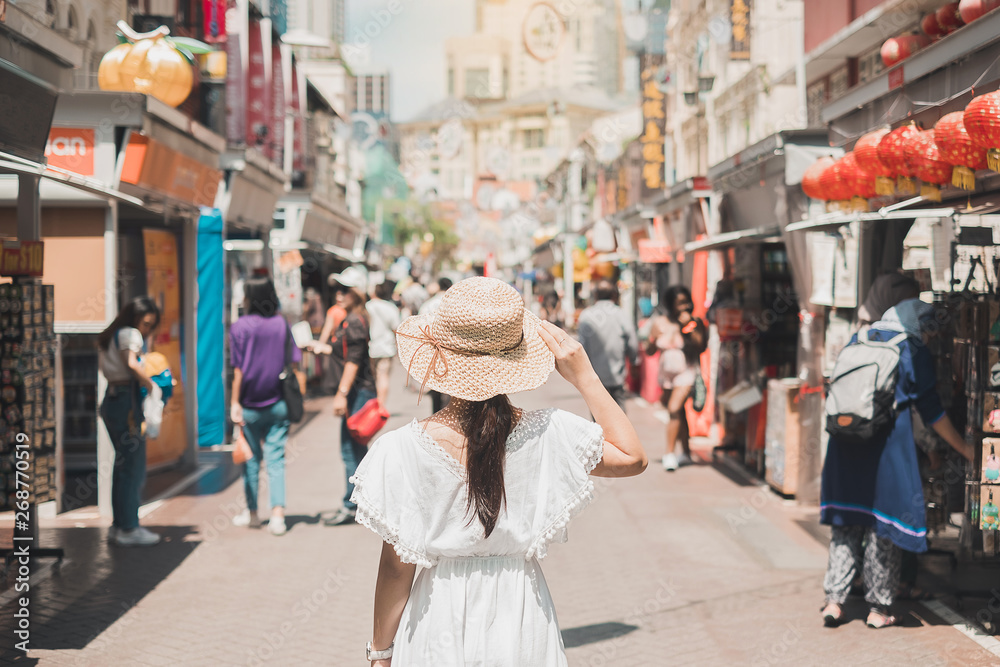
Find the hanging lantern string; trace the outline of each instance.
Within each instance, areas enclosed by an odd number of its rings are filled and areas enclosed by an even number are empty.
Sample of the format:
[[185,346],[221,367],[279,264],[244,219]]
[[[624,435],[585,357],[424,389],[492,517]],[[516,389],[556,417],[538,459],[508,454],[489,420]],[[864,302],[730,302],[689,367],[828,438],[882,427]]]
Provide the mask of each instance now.
[[[900,100],[905,98],[911,106],[907,114],[911,114],[915,111],[923,111],[927,109],[942,106],[973,91],[987,77],[1000,60],[999,54],[982,73],[973,84],[947,98],[937,102],[916,101],[911,99],[903,90],[898,94],[889,108],[871,127],[877,127],[887,122],[891,122],[892,114]],[[845,139],[841,145],[849,144],[864,134],[848,133],[838,128],[835,124],[830,124],[830,129]],[[914,109],[917,105],[920,109]]]

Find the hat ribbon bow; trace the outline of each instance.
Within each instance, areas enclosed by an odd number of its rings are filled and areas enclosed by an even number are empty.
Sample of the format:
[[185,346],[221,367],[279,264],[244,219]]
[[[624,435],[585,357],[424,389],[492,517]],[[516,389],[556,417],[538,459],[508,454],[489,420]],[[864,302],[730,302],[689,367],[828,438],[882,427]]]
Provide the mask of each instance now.
[[[510,352],[520,346],[524,339],[523,331],[517,343],[507,348],[494,352],[478,352],[463,350],[451,347],[445,345],[432,334],[430,324],[419,328],[423,336],[417,336],[398,331],[397,335],[421,341],[421,343],[414,352],[407,367],[407,386],[411,375],[412,364],[425,346],[433,347],[434,351],[421,384],[418,396],[418,404],[424,392],[425,387],[432,373],[436,379],[444,378],[448,372],[448,362],[443,350],[466,356],[492,356],[498,353]],[[438,363],[443,364],[443,370],[438,370]]]

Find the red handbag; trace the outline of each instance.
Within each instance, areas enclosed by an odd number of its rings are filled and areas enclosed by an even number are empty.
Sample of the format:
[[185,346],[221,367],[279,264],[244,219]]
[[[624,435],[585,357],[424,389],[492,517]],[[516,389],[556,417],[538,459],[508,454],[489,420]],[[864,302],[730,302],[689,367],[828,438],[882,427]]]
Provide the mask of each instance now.
[[347,418],[347,425],[348,431],[353,439],[360,444],[365,445],[384,427],[389,418],[390,414],[376,397],[363,404],[361,409]]

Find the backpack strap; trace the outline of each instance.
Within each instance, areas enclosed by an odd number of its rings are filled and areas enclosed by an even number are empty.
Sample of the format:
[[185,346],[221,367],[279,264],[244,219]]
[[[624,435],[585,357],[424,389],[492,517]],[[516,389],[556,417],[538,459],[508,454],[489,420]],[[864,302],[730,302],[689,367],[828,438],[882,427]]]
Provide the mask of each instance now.
[[909,338],[909,333],[903,332],[894,337],[887,342],[892,345],[897,346],[901,343]]

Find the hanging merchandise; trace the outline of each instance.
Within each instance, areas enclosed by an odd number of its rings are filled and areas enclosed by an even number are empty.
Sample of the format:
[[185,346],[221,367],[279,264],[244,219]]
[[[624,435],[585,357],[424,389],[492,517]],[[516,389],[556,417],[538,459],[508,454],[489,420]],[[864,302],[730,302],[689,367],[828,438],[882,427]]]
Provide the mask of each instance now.
[[886,68],[890,68],[901,62],[929,44],[931,40],[926,35],[907,34],[887,39],[883,44],[880,50],[880,55]]
[[953,166],[941,159],[938,148],[934,140],[934,132],[930,130],[918,132],[910,136],[905,145],[906,154],[912,173],[922,181],[920,195],[926,199],[934,201],[941,201],[941,194],[939,186],[951,182]]
[[825,200],[829,199],[822,186],[821,179],[822,175],[826,169],[833,166],[836,161],[834,158],[828,156],[820,158],[807,168],[803,175],[801,184],[804,193],[810,198],[820,200]]
[[964,112],[958,111],[946,115],[939,120],[934,128],[934,141],[938,148],[941,159],[954,165],[951,182],[954,186],[970,191],[975,189],[975,170],[986,169],[988,165],[986,151],[973,143],[964,125]]
[[938,23],[936,12],[924,16],[921,22],[921,29],[924,33],[926,35],[932,39],[938,39],[946,34],[945,29]]
[[859,138],[854,147],[854,152],[860,167],[875,177],[875,192],[881,196],[893,195],[895,191],[895,178],[898,174],[879,158],[878,149],[880,142],[890,131],[887,127],[866,134]]
[[988,168],[994,171],[1000,171],[1000,90],[973,99],[964,111],[964,125],[973,143],[978,146],[987,150],[987,156]]
[[895,129],[885,135],[879,143],[877,153],[879,158],[897,177],[897,193],[901,195],[913,195],[917,193],[916,185],[911,168],[906,156],[905,147],[907,140],[920,130],[912,123],[911,123]]

